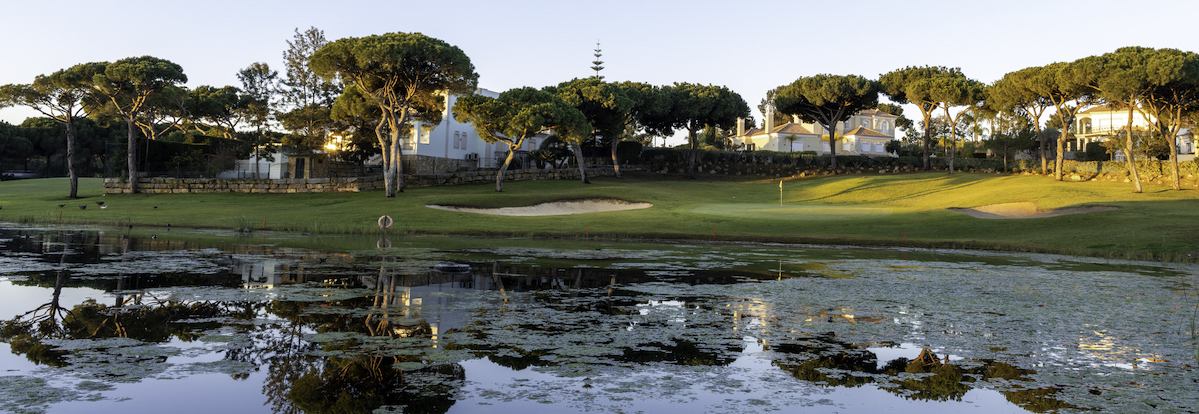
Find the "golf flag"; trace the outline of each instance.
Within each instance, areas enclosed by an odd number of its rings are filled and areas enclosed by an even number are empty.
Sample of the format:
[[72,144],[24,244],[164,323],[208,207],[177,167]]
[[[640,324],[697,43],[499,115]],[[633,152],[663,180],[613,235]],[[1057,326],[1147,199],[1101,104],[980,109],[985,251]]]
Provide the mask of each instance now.
[[780,180],[780,183],[779,186],[781,190],[783,187],[783,182],[784,181]]

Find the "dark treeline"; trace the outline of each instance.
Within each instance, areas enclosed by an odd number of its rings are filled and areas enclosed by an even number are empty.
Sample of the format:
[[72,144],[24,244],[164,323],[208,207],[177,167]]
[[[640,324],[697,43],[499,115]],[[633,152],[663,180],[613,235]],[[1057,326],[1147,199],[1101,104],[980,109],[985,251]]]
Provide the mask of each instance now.
[[[654,138],[685,134],[686,175],[695,178],[703,151],[739,151],[752,148],[736,130],[739,120],[754,124],[745,99],[724,86],[675,82],[669,85],[605,81],[596,49],[595,76],[489,94],[477,93],[478,74],[466,53],[454,46],[418,33],[392,33],[328,41],[319,29],[297,30],[286,51],[284,75],[258,61],[237,72],[241,86],[182,86],[188,79],[179,65],[151,56],[81,64],[33,79],[33,83],[0,85],[0,106],[25,105],[46,115],[17,125],[0,124],[0,169],[71,177],[71,197],[75,197],[78,175],[121,176],[135,193],[137,172],[158,175],[213,175],[252,155],[268,160],[283,145],[288,153],[363,165],[376,159],[383,172],[388,198],[403,190],[403,149],[415,143],[414,122],[435,125],[450,117],[473,125],[478,139],[503,149],[495,189],[501,192],[505,170],[511,167],[576,165],[587,184],[586,157],[604,156],[618,179],[621,165],[638,160],[641,148],[652,146]],[[759,109],[781,121],[792,119],[823,128],[828,169],[836,174],[844,163],[863,164],[838,153],[843,132],[836,127],[863,110],[878,110],[899,117],[894,123],[908,132],[885,148],[894,157],[919,157],[922,171],[941,165],[951,174],[960,165],[976,169],[976,156],[999,160],[1006,171],[1021,153],[1039,160],[1040,172],[1061,181],[1065,159],[1123,161],[1137,193],[1142,189],[1136,163],[1156,159],[1170,162],[1174,188],[1179,190],[1177,137],[1199,117],[1199,54],[1173,49],[1126,47],[1107,54],[1017,70],[988,85],[970,78],[957,67],[911,66],[884,73],[875,80],[856,75],[809,75],[767,91]],[[1124,127],[1110,126],[1084,148],[1076,137],[1080,115],[1095,109],[1123,113]],[[544,138],[541,148],[529,150],[523,144],[535,135]],[[921,116],[909,121],[901,105],[915,105]],[[447,94],[458,97],[450,109]]]

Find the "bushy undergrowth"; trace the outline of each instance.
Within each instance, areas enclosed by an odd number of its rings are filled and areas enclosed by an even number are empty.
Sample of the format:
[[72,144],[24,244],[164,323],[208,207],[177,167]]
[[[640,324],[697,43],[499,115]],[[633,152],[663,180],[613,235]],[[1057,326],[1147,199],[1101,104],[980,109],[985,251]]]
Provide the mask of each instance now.
[[[831,168],[832,157],[828,155],[818,155],[812,151],[795,152],[698,150],[697,164],[704,173],[754,174],[790,176],[803,172]],[[1006,167],[1003,159],[990,158],[962,157],[953,160],[954,170],[970,172],[1010,172],[1041,171],[1040,159],[1007,160]],[[650,171],[677,173],[686,172],[689,162],[688,150],[676,148],[655,148],[645,148],[633,162],[646,166]],[[891,157],[887,156],[837,155],[838,166],[843,169],[871,169],[900,167],[919,168],[923,166],[922,158],[914,156]],[[1127,175],[1128,171],[1127,163],[1116,161],[1089,161],[1067,160],[1063,163],[1063,173]],[[1169,161],[1149,160],[1138,160],[1137,167],[1139,173],[1145,180],[1171,176],[1173,172]],[[1181,177],[1199,175],[1199,162],[1193,161],[1179,162],[1179,173]],[[937,170],[947,170],[951,161],[947,158],[934,158],[929,159],[931,168]],[[1055,165],[1051,158],[1048,167],[1051,173]]]

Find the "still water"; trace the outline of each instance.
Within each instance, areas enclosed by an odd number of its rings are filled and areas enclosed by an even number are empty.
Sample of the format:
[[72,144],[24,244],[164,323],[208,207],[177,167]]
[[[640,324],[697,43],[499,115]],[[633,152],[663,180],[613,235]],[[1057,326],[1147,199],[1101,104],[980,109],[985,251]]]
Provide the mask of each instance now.
[[1196,326],[1199,286],[1195,265],[1115,261],[1061,256],[802,245],[607,242],[418,237],[313,237],[293,234],[26,228],[4,224],[0,238],[0,411],[22,413],[162,412],[313,413],[677,412],[750,413],[771,411],[817,413],[892,412],[1193,412],[1199,409]]

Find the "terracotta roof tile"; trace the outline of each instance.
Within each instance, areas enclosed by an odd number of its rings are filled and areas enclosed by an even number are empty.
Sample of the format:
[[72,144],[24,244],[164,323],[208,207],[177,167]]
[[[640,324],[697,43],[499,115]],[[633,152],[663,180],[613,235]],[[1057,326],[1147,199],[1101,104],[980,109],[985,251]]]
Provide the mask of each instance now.
[[859,111],[856,115],[878,116],[885,117],[897,118],[899,117],[879,110],[873,109],[867,109],[865,110]]
[[1123,112],[1127,113],[1127,108],[1119,108],[1113,105],[1103,105],[1089,108],[1081,112],[1082,113],[1106,112]]
[[868,128],[862,127],[858,127],[844,134],[844,136],[856,136],[877,137],[894,138],[894,136],[885,134]]
[[788,134],[797,134],[814,135],[814,133],[805,127],[801,124],[795,123],[788,123],[781,126],[775,128],[771,133]]

